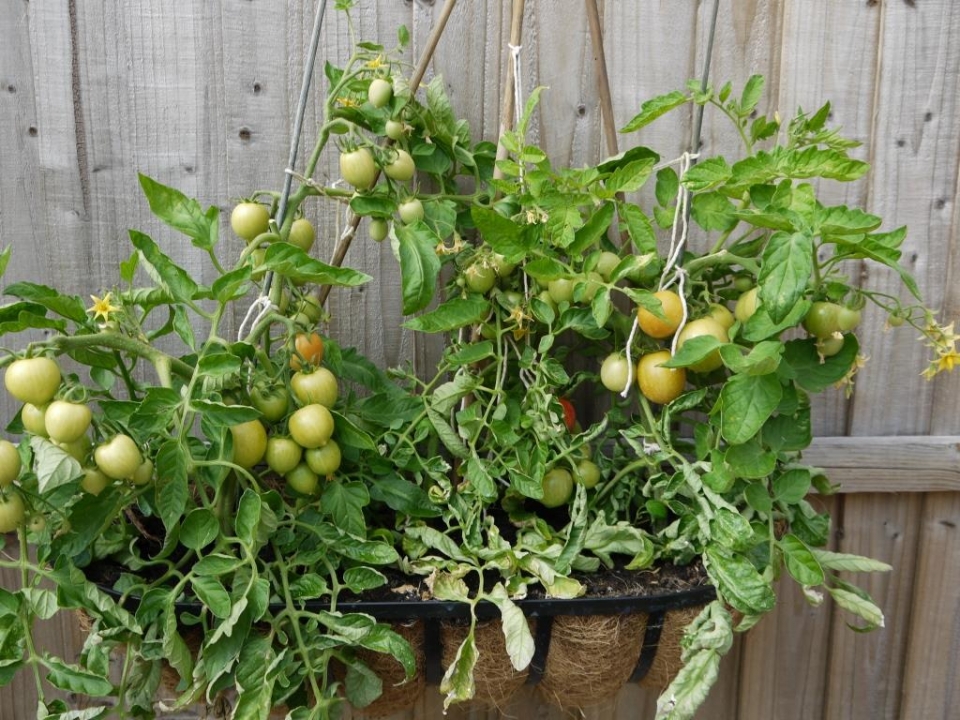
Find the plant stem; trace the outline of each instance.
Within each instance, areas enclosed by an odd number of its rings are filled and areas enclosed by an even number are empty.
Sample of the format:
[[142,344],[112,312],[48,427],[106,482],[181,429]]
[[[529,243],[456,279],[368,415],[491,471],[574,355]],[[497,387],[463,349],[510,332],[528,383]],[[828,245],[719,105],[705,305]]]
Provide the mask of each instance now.
[[63,335],[57,335],[35,345],[51,348],[63,353],[78,349],[96,347],[114,350],[140,357],[150,361],[155,365],[158,361],[167,363],[172,371],[181,377],[188,378],[192,377],[194,369],[182,361],[167,354],[140,340],[116,333],[104,332],[94,334],[69,336]]

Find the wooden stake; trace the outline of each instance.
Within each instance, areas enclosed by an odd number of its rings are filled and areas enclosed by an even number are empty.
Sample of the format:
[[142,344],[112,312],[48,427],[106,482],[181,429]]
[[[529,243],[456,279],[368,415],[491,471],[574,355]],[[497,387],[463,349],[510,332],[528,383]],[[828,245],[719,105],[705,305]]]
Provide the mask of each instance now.
[[[505,159],[507,152],[502,142],[503,135],[514,128],[514,116],[516,111],[514,103],[515,94],[514,89],[515,78],[512,52],[508,55],[507,72],[503,90],[503,97],[501,105],[501,116],[498,137],[497,161]],[[510,36],[510,46],[519,47],[522,39],[522,27],[525,4],[525,0],[513,0]],[[494,169],[494,178],[498,179],[502,178],[502,173],[497,165]]]
[[594,58],[595,73],[598,80],[601,106],[601,114],[608,155],[612,156],[618,154],[617,132],[614,117],[613,107],[606,61],[599,10],[597,0],[586,0],[586,6],[590,29]]

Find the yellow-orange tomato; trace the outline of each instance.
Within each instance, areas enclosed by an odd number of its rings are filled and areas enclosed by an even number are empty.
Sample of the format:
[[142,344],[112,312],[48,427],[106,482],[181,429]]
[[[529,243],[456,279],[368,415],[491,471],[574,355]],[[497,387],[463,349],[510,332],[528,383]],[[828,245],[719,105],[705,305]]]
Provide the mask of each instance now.
[[668,350],[662,350],[644,355],[639,361],[637,371],[637,380],[640,391],[648,400],[661,405],[671,402],[682,393],[686,379],[686,374],[683,368],[663,368],[662,364],[669,361],[672,356]]
[[290,358],[290,366],[294,371],[299,371],[304,364],[311,365],[319,365],[322,361],[324,353],[324,344],[321,337],[317,332],[311,333],[301,333],[296,336],[294,346],[295,351]]
[[680,325],[683,315],[683,307],[679,295],[669,290],[655,292],[653,296],[661,302],[664,318],[659,317],[642,306],[638,307],[637,314],[639,326],[648,336],[659,339],[670,337]]

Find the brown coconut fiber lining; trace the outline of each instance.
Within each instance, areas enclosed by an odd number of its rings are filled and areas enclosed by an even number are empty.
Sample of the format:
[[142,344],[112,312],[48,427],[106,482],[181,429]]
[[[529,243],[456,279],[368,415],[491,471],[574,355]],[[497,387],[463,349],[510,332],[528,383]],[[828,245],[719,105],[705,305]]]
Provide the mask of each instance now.
[[[474,701],[502,710],[509,702],[511,698],[525,683],[528,674],[527,670],[519,671],[514,669],[506,651],[506,645],[500,619],[476,623],[475,634],[478,656],[474,671],[475,693]],[[445,670],[455,660],[458,649],[468,630],[468,626],[460,623],[446,622],[441,624],[442,662]],[[535,620],[530,620],[531,632],[535,632]]]

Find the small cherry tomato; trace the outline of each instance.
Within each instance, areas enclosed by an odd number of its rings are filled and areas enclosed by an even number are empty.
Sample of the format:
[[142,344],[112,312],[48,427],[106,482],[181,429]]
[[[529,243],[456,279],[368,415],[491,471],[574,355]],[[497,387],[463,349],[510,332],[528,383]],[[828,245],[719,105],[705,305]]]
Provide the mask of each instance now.
[[21,410],[21,421],[24,428],[28,433],[42,437],[48,437],[45,421],[46,405],[37,406],[31,403],[25,403]]
[[305,462],[301,462],[284,476],[289,488],[299,494],[304,495],[311,496],[316,494],[319,484],[319,477]]
[[333,408],[337,400],[339,392],[339,386],[336,376],[328,369],[324,367],[319,367],[311,372],[297,371],[291,379],[290,384],[293,395],[302,406],[317,403],[328,408]]
[[320,447],[308,449],[305,454],[305,459],[311,470],[321,477],[328,477],[332,475],[339,469],[342,459],[341,451],[337,443],[333,440],[329,440],[326,444]]
[[662,364],[670,360],[672,354],[667,350],[662,350],[644,355],[638,364],[637,373],[637,381],[641,392],[648,400],[661,405],[669,403],[682,393],[686,379],[686,374],[683,368],[663,368]]
[[61,375],[59,366],[55,360],[47,357],[33,357],[14,360],[7,369],[4,378],[5,385],[10,394],[22,402],[41,406],[52,400],[61,382]]
[[569,278],[558,278],[548,282],[547,289],[550,297],[555,305],[559,305],[562,302],[570,302],[573,300],[574,286],[574,281]]
[[803,319],[803,327],[810,334],[818,338],[827,338],[840,331],[839,316],[840,306],[830,302],[819,301],[813,303]]
[[573,493],[574,482],[571,474],[568,470],[561,468],[553,468],[545,473],[542,482],[543,496],[540,501],[545,507],[552,508],[560,507],[568,502]]
[[736,320],[742,323],[746,323],[755,313],[759,304],[758,294],[759,288],[753,287],[740,295],[735,305],[734,314]]
[[[729,343],[729,338],[726,328],[710,315],[687,323],[680,332],[677,342],[678,350],[689,340],[695,337],[706,336],[712,336],[722,343]],[[723,363],[718,348],[702,359],[688,367],[692,372],[705,373],[718,369]]]
[[321,336],[317,332],[309,333],[300,333],[296,335],[294,346],[294,352],[290,357],[289,363],[291,368],[296,371],[300,370],[304,364],[309,365],[318,365],[322,362],[324,353],[324,344]]
[[268,209],[258,202],[242,202],[235,206],[230,217],[230,225],[236,235],[245,241],[249,242],[268,231],[270,215]]
[[352,151],[341,153],[339,162],[341,174],[345,180],[359,190],[368,190],[374,185],[377,175],[377,168],[372,154],[368,148],[359,148]]
[[372,80],[368,89],[368,100],[373,107],[377,108],[381,108],[387,105],[392,97],[393,91],[391,83],[383,78],[376,78]]
[[304,406],[293,413],[288,420],[288,427],[291,437],[302,447],[307,449],[324,446],[331,439],[335,426],[333,416],[325,406],[315,403]]
[[9,486],[18,478],[21,468],[21,459],[17,447],[9,441],[4,439],[0,439],[0,488],[4,488]]
[[311,222],[305,218],[297,218],[291,225],[287,241],[305,252],[309,252],[313,246],[315,239],[315,230]]
[[154,479],[154,462],[147,458],[146,457],[130,479],[132,484],[140,486],[148,484]]
[[601,474],[599,467],[592,460],[584,459],[578,462],[573,474],[575,481],[584,486],[585,488],[590,489],[596,486],[600,480]]
[[385,133],[387,137],[395,141],[400,139],[404,133],[404,125],[400,120],[390,119],[385,123]]
[[268,439],[266,450],[265,459],[269,468],[280,475],[284,475],[296,468],[302,458],[303,450],[300,445],[288,437],[275,436]]
[[139,448],[133,439],[123,434],[118,434],[96,448],[94,452],[94,459],[97,466],[102,472],[112,479],[123,480],[130,479],[144,461]]
[[464,272],[464,277],[467,289],[471,292],[484,294],[491,290],[495,284],[497,279],[497,273],[494,266],[482,261],[478,261],[468,266]]
[[54,441],[60,443],[69,443],[78,440],[85,434],[91,423],[92,414],[87,404],[73,403],[62,400],[55,400],[47,407],[45,415],[45,424],[48,435]]
[[4,494],[0,494],[0,534],[12,532],[15,530],[23,523],[26,513],[24,502],[19,492],[11,491]]
[[399,205],[398,210],[399,215],[404,224],[412,224],[423,219],[425,215],[424,209],[421,201],[417,198],[411,198]]
[[619,353],[612,353],[605,358],[601,366],[600,373],[601,382],[606,389],[612,392],[621,393],[627,386],[630,369],[629,364],[624,356]]
[[716,303],[709,306],[708,315],[718,322],[722,326],[728,330],[733,326],[736,320],[733,313],[726,305]]
[[390,227],[388,221],[382,218],[371,218],[370,220],[368,229],[371,239],[377,242],[381,242],[388,237]]
[[384,167],[384,173],[390,178],[397,181],[404,182],[411,180],[415,173],[416,168],[413,158],[404,150],[398,148],[394,148],[390,161]]
[[84,473],[81,479],[80,484],[81,489],[86,493],[97,496],[107,487],[113,483],[113,480],[96,467],[84,468]]
[[642,306],[638,306],[637,316],[640,329],[647,335],[653,338],[660,339],[670,337],[680,325],[683,317],[683,307],[680,297],[674,292],[667,289],[654,293],[654,297],[661,302],[663,318],[659,317],[649,310]]
[[281,384],[269,385],[263,383],[257,383],[250,391],[251,404],[260,412],[264,420],[270,423],[276,423],[285,416],[289,408],[289,393]]

